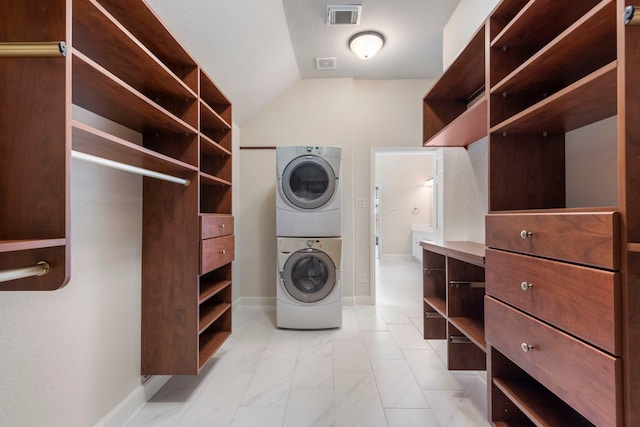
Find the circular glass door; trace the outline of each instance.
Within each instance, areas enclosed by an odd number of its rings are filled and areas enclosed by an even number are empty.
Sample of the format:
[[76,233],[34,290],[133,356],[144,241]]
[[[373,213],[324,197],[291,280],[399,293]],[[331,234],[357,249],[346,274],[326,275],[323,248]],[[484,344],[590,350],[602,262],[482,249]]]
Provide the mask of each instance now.
[[283,280],[285,288],[292,297],[299,301],[309,303],[320,301],[328,296],[334,288],[336,283],[336,271],[334,263],[328,255],[321,251],[311,248],[298,251],[291,255],[285,263],[283,273]]
[[283,172],[282,183],[282,189],[287,199],[295,206],[302,209],[315,209],[320,207],[327,203],[333,195],[336,187],[336,179],[335,174],[330,165],[322,158],[315,156],[302,156],[295,159],[288,164]]

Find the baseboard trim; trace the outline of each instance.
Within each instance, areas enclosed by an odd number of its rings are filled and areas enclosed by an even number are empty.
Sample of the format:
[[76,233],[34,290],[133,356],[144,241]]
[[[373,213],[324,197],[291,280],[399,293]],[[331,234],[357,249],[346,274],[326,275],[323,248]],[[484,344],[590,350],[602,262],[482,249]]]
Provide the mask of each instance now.
[[276,297],[240,297],[233,302],[239,308],[259,307],[266,308],[276,308]]
[[372,297],[370,296],[356,296],[355,299],[355,304],[358,305],[372,305]]
[[124,399],[98,422],[94,427],[120,427],[126,424],[126,423],[171,377],[166,375],[155,375],[148,379],[145,383],[138,386]]

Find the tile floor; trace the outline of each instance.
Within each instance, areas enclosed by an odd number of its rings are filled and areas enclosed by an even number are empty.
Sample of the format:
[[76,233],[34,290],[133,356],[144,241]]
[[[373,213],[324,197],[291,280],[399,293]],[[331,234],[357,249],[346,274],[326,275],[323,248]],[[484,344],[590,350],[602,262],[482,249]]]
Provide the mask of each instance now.
[[126,427],[213,426],[254,427],[356,426],[371,427],[381,426],[400,427],[424,426],[443,427],[476,427],[489,425],[485,419],[486,397],[486,377],[483,372],[451,372],[446,370],[446,342],[422,339],[421,264],[413,258],[392,258],[377,262],[377,306],[345,306],[343,313],[343,327],[335,330],[307,331],[282,330],[275,328],[275,310],[242,308],[233,315],[233,334],[198,376],[174,376],[127,422]]

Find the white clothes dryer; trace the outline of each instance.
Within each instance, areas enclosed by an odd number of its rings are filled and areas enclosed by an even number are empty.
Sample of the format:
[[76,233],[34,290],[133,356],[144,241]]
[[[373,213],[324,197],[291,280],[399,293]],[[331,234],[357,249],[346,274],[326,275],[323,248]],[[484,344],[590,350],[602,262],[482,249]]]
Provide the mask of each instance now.
[[341,147],[306,146],[291,146],[287,147],[277,147],[276,152],[277,173],[276,210],[276,236],[303,237],[309,236],[320,237],[338,237],[342,235],[342,218],[341,201],[342,193],[340,176],[341,170]]
[[277,295],[277,326],[281,328],[302,329],[314,329],[337,328],[342,326],[343,287],[341,280],[342,238],[300,238],[278,238],[278,272]]

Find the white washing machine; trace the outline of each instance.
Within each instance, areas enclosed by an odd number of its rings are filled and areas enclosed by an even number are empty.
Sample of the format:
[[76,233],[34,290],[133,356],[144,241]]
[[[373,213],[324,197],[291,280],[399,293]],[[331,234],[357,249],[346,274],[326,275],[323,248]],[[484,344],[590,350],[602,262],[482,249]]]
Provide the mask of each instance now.
[[288,147],[277,147],[276,152],[277,173],[276,210],[276,236],[303,237],[307,236],[322,237],[338,237],[342,235],[341,186],[340,174],[341,170],[341,147],[303,146],[292,146]]
[[314,329],[337,328],[342,326],[342,312],[343,288],[341,278],[342,238],[309,238],[305,237],[291,238],[284,238],[278,237],[277,324],[280,328],[303,329]]

